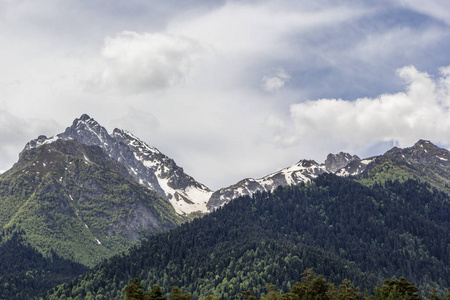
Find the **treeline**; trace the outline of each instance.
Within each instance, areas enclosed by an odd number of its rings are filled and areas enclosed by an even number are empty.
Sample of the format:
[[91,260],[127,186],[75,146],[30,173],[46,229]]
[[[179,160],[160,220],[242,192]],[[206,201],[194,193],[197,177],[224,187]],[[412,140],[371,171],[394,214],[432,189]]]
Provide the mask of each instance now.
[[423,296],[427,296],[434,286],[439,295],[445,295],[450,284],[450,197],[425,184],[410,180],[404,182],[390,181],[368,187],[349,179],[326,174],[309,184],[280,188],[273,193],[262,193],[237,199],[204,217],[183,225],[167,233],[155,235],[127,252],[106,260],[82,276],[48,292],[44,299],[123,299],[123,288],[134,278],[140,278],[145,289],[150,290],[155,283],[167,292],[174,285],[191,294],[192,299],[200,299],[210,294],[225,299],[249,290],[258,298],[265,294],[267,284],[274,284],[281,295],[290,292],[303,271],[311,267],[338,286],[346,277],[363,290],[371,291],[386,278],[399,278],[403,276],[416,283]]
[[[321,275],[316,276],[311,268],[304,272],[301,282],[296,282],[288,293],[283,294],[276,291],[275,285],[271,284],[266,284],[267,293],[259,299],[264,300],[383,300],[387,299],[396,300],[419,300],[423,299],[418,293],[418,289],[412,282],[408,282],[403,276],[399,279],[387,279],[382,286],[377,285],[371,295],[367,291],[363,294],[359,287],[355,287],[350,280],[346,279],[338,286],[330,283]],[[150,292],[145,291],[143,286],[138,278],[134,278],[132,282],[125,287],[125,300],[162,300],[167,299],[158,285],[154,285]],[[191,300],[191,293],[184,293],[179,287],[172,287],[171,291],[167,298],[174,300]],[[433,300],[450,300],[450,292],[446,294],[444,298],[440,297],[434,287],[426,299]],[[250,290],[241,293],[240,298],[237,294],[233,299],[256,300],[258,299]],[[208,295],[203,299],[208,300],[218,300],[219,298],[212,295]]]

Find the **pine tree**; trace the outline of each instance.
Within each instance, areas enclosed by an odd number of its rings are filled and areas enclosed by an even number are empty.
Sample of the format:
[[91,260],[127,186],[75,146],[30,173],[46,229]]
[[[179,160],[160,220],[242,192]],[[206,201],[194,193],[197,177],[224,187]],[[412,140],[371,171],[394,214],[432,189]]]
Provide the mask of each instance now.
[[148,293],[143,291],[143,286],[138,278],[134,278],[132,282],[125,287],[125,300],[147,300],[149,295],[148,294]]
[[164,300],[166,299],[163,295],[161,288],[157,285],[153,285],[153,286],[148,298],[150,300]]
[[170,295],[170,299],[173,300],[190,300],[191,298],[191,294],[189,293],[183,293],[181,289],[179,287],[175,286],[173,286]]

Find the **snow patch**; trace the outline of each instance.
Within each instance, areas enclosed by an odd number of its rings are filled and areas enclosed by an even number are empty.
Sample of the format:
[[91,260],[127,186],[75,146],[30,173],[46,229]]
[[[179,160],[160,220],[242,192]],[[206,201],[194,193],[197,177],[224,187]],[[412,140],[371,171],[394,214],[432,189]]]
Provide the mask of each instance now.
[[375,158],[367,158],[369,159],[364,159],[360,161],[362,164],[367,165],[371,163],[371,162],[375,160]]

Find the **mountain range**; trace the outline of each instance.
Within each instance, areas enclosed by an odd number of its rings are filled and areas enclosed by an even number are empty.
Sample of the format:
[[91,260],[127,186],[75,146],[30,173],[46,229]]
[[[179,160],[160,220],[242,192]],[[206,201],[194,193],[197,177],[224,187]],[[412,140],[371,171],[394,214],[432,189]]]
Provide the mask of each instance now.
[[103,149],[109,157],[119,162],[138,183],[147,187],[163,198],[168,200],[179,215],[187,215],[194,212],[207,213],[242,195],[251,195],[257,192],[272,191],[279,186],[294,185],[302,182],[306,182],[324,173],[331,173],[341,176],[355,176],[365,171],[370,162],[376,161],[370,171],[377,172],[377,167],[395,159],[400,164],[399,168],[406,168],[413,172],[413,176],[424,179],[417,168],[417,164],[427,164],[429,171],[434,172],[439,168],[439,173],[427,178],[431,183],[445,187],[438,183],[450,175],[446,170],[450,167],[447,150],[438,147],[427,141],[421,140],[411,148],[401,149],[395,147],[383,155],[362,159],[357,156],[342,152],[328,155],[324,163],[319,164],[313,160],[303,159],[293,165],[258,179],[247,178],[229,186],[213,191],[184,172],[183,168],[179,167],[174,160],[161,153],[157,148],[148,145],[130,132],[115,128],[111,134],[92,118],[84,114],[62,133],[50,138],[41,136],[27,144],[23,152],[33,149],[45,144],[50,144],[58,140],[75,140],[84,145],[90,145],[97,146]]
[[[449,195],[450,191],[450,152],[422,139],[409,148],[401,149],[396,147],[381,155],[362,159],[357,156],[342,152],[328,155],[324,163],[303,159],[293,165],[258,179],[247,178],[229,186],[213,191],[190,176],[170,158],[124,129],[114,129],[111,134],[92,118],[84,114],[63,132],[52,137],[40,136],[26,144],[17,162],[11,169],[0,175],[0,227],[4,232],[15,233],[20,232],[20,241],[47,257],[54,256],[92,268],[104,259],[122,252],[150,236],[176,228],[181,224],[205,214],[214,215],[234,199],[276,192],[280,186],[294,186],[313,182],[330,173],[371,188],[397,181],[418,180]],[[317,251],[323,251],[324,245],[315,245]],[[325,254],[334,257],[337,253]]]

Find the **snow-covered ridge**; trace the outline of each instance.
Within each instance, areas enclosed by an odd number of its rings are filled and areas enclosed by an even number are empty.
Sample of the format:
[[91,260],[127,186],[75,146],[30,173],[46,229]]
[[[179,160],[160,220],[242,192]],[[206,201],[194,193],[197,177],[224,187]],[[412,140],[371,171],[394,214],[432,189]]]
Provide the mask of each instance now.
[[167,198],[175,209],[180,214],[188,214],[196,211],[207,212],[206,205],[210,197],[213,192],[208,188],[202,184],[197,182],[190,176],[184,173],[183,169],[177,166],[173,160],[160,152],[157,148],[150,146],[126,130],[115,129],[112,136],[129,147],[133,153],[135,159],[148,170],[155,174],[159,185],[165,193]]
[[[347,153],[341,152],[337,154],[329,154],[326,160],[323,164],[319,164],[313,160],[300,160],[298,163],[280,170],[258,179],[248,178],[241,181],[236,184],[219,190],[213,193],[208,204],[208,209],[213,210],[240,196],[250,196],[258,192],[273,192],[278,186],[295,185],[304,182],[308,182],[313,179],[324,173],[334,173],[340,176],[344,176],[355,175],[363,172],[372,159],[360,160],[358,156],[353,156]],[[358,167],[347,171],[343,170],[348,166],[353,164],[358,165]]]

